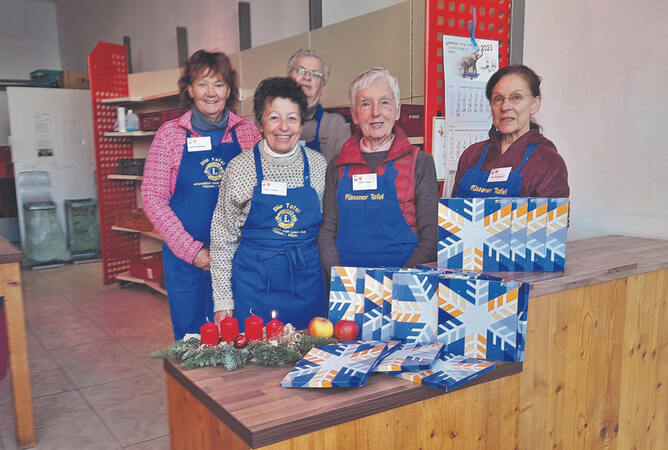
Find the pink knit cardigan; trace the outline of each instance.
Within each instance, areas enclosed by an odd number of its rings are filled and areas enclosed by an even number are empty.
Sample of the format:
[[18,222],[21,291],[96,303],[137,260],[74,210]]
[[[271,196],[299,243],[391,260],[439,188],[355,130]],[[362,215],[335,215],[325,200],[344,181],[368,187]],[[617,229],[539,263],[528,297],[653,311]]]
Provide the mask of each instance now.
[[[151,145],[145,164],[142,188],[142,198],[144,211],[173,253],[178,257],[189,263],[193,261],[199,250],[203,247],[203,243],[195,240],[184,228],[182,223],[169,206],[170,199],[174,191],[184,146],[186,141],[186,130],[190,130],[193,136],[201,136],[191,127],[191,112],[189,111],[180,117],[167,122],[160,127]],[[260,132],[253,123],[230,112],[226,131],[221,142],[226,143],[233,141],[231,131],[233,127],[242,150],[252,149],[261,138]]]

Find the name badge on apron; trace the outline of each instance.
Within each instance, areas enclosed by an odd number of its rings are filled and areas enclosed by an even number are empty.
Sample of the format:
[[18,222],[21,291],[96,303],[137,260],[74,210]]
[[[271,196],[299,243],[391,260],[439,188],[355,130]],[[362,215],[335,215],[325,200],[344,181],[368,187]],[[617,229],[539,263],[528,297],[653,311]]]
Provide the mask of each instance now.
[[187,150],[190,152],[204,151],[208,151],[212,149],[211,140],[210,136],[204,136],[200,137],[191,137],[187,138]]
[[374,173],[371,174],[359,174],[353,175],[353,180],[352,187],[354,191],[361,190],[377,190],[377,175]]
[[283,182],[279,182],[266,180],[262,180],[261,193],[268,195],[287,196],[287,183]]
[[488,178],[487,182],[506,182],[513,167],[503,167],[501,168],[496,168],[491,170]]

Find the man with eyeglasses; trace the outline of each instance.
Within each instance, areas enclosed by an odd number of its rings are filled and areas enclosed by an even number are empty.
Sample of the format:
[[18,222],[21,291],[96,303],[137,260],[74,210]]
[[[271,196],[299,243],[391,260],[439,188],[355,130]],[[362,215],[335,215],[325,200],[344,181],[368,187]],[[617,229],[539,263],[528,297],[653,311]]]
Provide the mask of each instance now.
[[325,112],[320,102],[322,91],[329,78],[330,69],[316,53],[307,49],[300,49],[290,57],[287,67],[288,75],[297,82],[307,97],[308,108],[301,137],[306,142],[306,146],[320,152],[329,161],[338,155],[343,144],[351,135],[350,126],[340,114]]

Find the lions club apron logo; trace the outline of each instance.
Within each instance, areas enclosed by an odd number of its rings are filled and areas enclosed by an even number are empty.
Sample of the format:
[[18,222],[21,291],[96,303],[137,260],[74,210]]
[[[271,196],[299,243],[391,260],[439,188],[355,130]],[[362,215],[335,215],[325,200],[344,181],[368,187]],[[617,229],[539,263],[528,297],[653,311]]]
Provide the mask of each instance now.
[[277,223],[280,228],[285,229],[289,229],[293,227],[297,221],[297,217],[294,211],[289,209],[285,208],[280,210],[279,210],[275,217]]
[[284,230],[288,230],[294,227],[294,226],[298,220],[298,214],[302,210],[298,207],[288,202],[274,206],[273,210],[276,213],[275,218],[277,224],[280,229]]
[[215,159],[210,161],[205,165],[204,172],[207,177],[210,181],[219,181],[222,177],[224,170],[223,162]]

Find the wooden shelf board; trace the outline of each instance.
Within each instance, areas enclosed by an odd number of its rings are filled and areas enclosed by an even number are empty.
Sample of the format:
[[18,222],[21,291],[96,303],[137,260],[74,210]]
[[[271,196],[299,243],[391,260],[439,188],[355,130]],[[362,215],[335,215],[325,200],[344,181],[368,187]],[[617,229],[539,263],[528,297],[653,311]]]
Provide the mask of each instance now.
[[116,180],[124,180],[139,181],[143,180],[143,176],[139,175],[131,175],[113,174],[109,174],[107,179]]
[[156,133],[156,131],[136,131],[124,132],[108,131],[104,133],[104,136],[109,138],[116,137],[141,137],[154,136]]
[[120,281],[124,281],[142,284],[146,285],[158,292],[166,296],[167,294],[166,290],[158,283],[152,281],[134,277],[129,274],[129,272],[123,272],[116,275],[116,279]]
[[411,144],[418,145],[424,144],[424,137],[423,137],[417,136],[419,137],[408,137],[408,139]]
[[161,93],[149,96],[132,96],[109,98],[105,98],[100,101],[103,104],[130,104],[146,102],[159,100],[166,99],[173,97],[178,97],[179,93],[178,91],[171,91],[169,92]]
[[159,240],[162,240],[162,237],[157,233],[153,231],[145,231],[132,229],[118,226],[112,226],[111,229],[117,231],[136,233],[138,233],[144,236],[145,236]]

